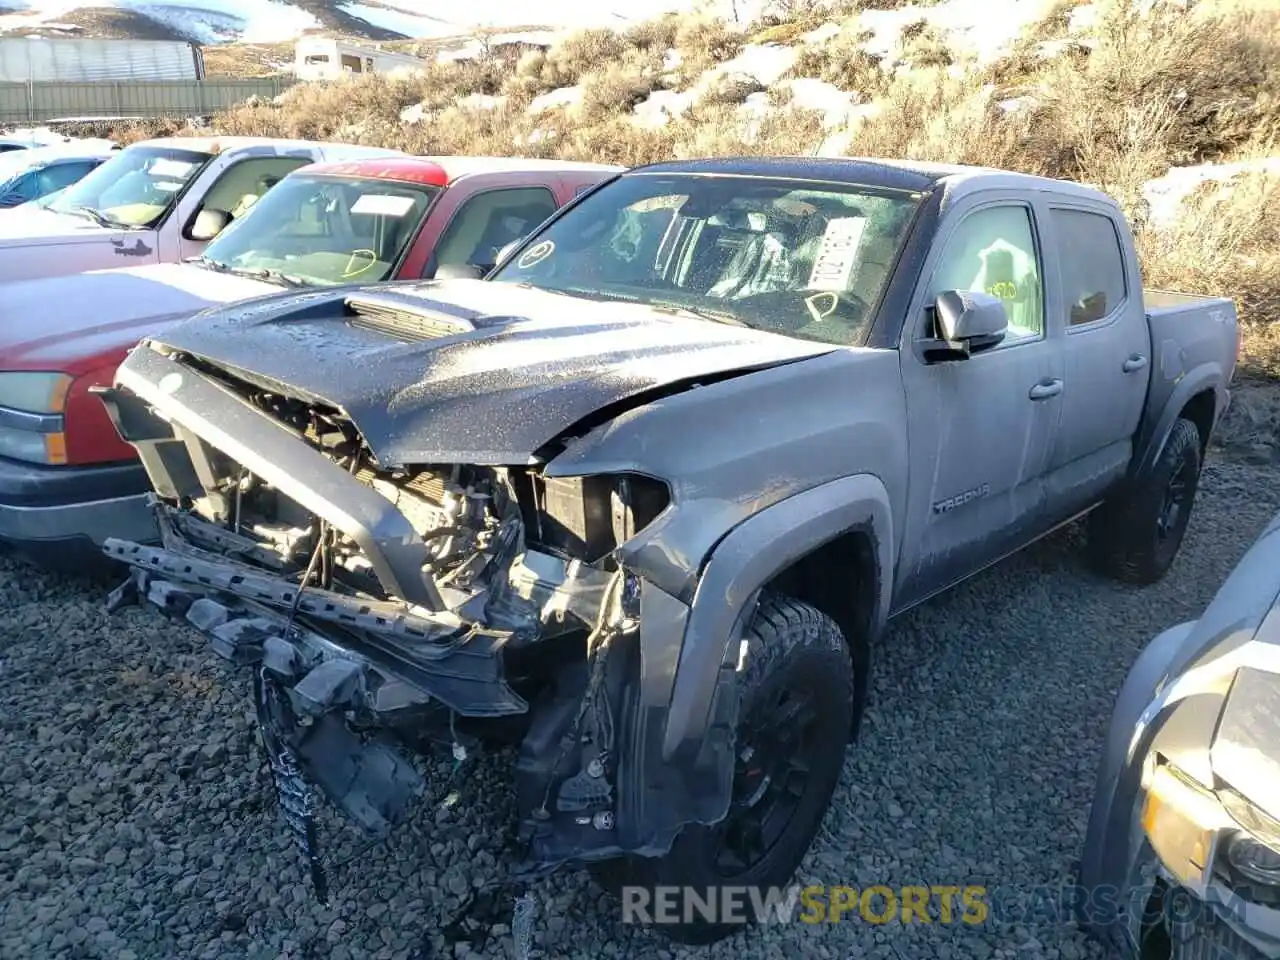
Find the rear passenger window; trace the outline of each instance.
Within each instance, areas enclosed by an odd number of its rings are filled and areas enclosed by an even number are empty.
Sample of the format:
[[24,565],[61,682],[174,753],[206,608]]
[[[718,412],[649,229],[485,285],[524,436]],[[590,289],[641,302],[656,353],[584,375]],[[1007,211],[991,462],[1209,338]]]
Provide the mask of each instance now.
[[1103,215],[1081,211],[1053,210],[1052,216],[1060,253],[1060,269],[1069,327],[1089,323],[1108,317],[1126,300],[1125,260],[1119,237],[1111,219]]

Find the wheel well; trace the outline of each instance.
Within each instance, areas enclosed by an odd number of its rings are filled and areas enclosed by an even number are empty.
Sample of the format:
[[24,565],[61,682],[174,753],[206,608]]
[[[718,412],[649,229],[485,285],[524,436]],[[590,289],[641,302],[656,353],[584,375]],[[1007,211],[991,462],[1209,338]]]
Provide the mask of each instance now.
[[1190,420],[1197,428],[1200,438],[1201,456],[1207,451],[1208,441],[1213,427],[1216,404],[1215,392],[1210,388],[1197,394],[1189,400],[1180,413],[1180,417]]
[[851,737],[856,735],[865,702],[868,681],[871,635],[876,618],[878,598],[878,574],[875,546],[869,532],[858,530],[843,533],[800,558],[774,576],[764,588],[811,605],[834,620],[844,634],[853,663],[855,688],[854,721]]

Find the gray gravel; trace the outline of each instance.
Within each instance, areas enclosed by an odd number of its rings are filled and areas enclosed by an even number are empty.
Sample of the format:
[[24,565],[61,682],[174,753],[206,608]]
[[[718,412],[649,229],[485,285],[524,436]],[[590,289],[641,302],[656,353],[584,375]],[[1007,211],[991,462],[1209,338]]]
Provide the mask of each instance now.
[[[426,812],[420,830],[403,833],[334,871],[332,906],[313,903],[296,851],[278,824],[253,735],[246,684],[207,652],[196,634],[146,608],[106,615],[100,589],[0,557],[0,852],[0,957],[267,957],[392,958],[467,955],[466,944],[448,945],[439,931],[471,886],[489,882],[507,868],[511,800],[505,757],[483,758],[461,783],[456,804]],[[1079,852],[1101,736],[1115,691],[1141,645],[1158,630],[1196,615],[1280,504],[1273,468],[1217,461],[1209,465],[1186,547],[1166,582],[1144,591],[1094,579],[1080,564],[1078,531],[1068,530],[902,619],[891,628],[875,665],[873,706],[803,878],[826,884],[984,884],[1025,888],[1062,882]],[[874,926],[861,922],[760,928],[704,951],[686,950],[617,921],[618,910],[580,874],[538,884],[537,945],[545,957],[812,957],[1083,958],[1100,954],[1072,925],[1047,920],[1022,924]],[[328,849],[337,861],[360,852],[363,840],[326,824]],[[482,954],[513,956],[508,920],[498,917]]]

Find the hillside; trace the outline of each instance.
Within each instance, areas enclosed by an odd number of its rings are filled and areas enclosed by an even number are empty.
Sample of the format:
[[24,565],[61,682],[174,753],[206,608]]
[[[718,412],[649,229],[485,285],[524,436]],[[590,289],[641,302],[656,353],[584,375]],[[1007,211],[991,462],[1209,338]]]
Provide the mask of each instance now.
[[[585,6],[563,3],[536,8],[509,0],[488,0],[475,11],[452,4],[422,0],[0,0],[0,36],[68,36],[190,40],[201,44],[286,42],[313,30],[378,40],[462,35],[487,27],[507,28],[528,23],[532,8],[545,27],[618,25],[675,10],[692,9],[693,0],[646,0]],[[731,14],[735,4],[727,1],[717,4]],[[745,9],[749,4],[741,0],[735,6]]]
[[[1280,377],[1280,0],[940,0],[915,4],[891,0],[791,0],[767,16],[736,23],[708,16],[664,16],[615,30],[590,29],[564,34],[548,51],[504,54],[482,41],[414,76],[367,76],[293,87],[275,102],[250,103],[215,118],[214,129],[229,133],[337,139],[394,147],[413,153],[511,154],[611,161],[632,165],[670,157],[768,153],[907,157],[1004,167],[1095,184],[1121,200],[1136,229],[1148,285],[1236,298],[1244,323],[1241,375],[1244,379],[1223,438],[1257,458],[1280,463],[1280,391],[1271,387]],[[89,124],[85,131],[131,139],[182,128],[164,121],[111,131]],[[235,45],[218,52],[239,57],[255,49],[259,68],[268,69],[274,48]],[[436,41],[396,44],[428,56]]]

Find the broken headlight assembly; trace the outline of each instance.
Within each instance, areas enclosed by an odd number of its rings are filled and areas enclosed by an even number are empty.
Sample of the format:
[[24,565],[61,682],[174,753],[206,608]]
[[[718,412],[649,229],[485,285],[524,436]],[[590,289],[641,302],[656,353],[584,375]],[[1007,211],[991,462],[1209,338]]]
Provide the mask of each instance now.
[[614,562],[610,553],[653,522],[671,503],[671,492],[667,484],[659,479],[634,473],[565,477],[553,477],[538,473],[513,471],[512,481],[521,505],[527,540],[553,554],[610,569]]

